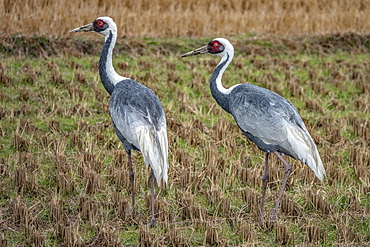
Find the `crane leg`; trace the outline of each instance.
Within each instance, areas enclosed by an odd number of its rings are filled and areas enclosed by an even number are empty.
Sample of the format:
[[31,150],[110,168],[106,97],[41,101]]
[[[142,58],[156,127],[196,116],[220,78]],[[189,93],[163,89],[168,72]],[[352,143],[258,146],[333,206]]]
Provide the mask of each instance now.
[[269,172],[268,159],[269,153],[265,153],[265,167],[264,174],[262,177],[262,188],[261,201],[259,211],[259,222],[262,226],[262,220],[264,212],[264,204],[266,191],[267,185],[269,178]]
[[149,226],[152,227],[154,227],[156,223],[155,218],[155,209],[154,202],[155,198],[154,191],[154,177],[155,179],[154,173],[152,168],[151,170],[150,177],[150,181],[151,197],[151,218]]
[[132,204],[132,217],[134,218],[136,214],[135,207],[135,200],[134,183],[134,173],[132,164],[131,151],[129,150],[127,151],[128,157],[129,175],[130,182],[131,186],[131,190]]
[[287,181],[292,169],[292,167],[282,156],[282,155],[277,152],[274,152],[274,153],[282,162],[285,166],[285,176],[283,181],[281,187],[275,207],[270,219],[270,220],[275,221],[277,220],[277,216],[278,210],[285,188]]

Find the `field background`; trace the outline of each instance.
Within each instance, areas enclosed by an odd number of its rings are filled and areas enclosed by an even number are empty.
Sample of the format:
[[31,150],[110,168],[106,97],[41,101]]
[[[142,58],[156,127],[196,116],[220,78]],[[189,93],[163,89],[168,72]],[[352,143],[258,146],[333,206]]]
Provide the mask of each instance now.
[[[164,0],[100,1],[0,0],[0,100],[0,246],[283,246],[370,246],[370,123],[370,1],[298,0],[254,1],[233,0],[225,1],[174,1]],[[259,226],[257,222],[264,154],[243,136],[231,117],[216,104],[209,92],[209,77],[219,58],[208,55],[180,59],[181,54],[204,45],[213,37],[229,38],[236,48],[234,61],[226,72],[224,80],[225,86],[248,82],[273,90],[291,101],[298,109],[317,145],[329,177],[321,184],[309,168],[291,159],[294,169],[287,186],[279,214],[280,221]],[[97,16],[112,16],[117,23],[120,35],[114,54],[114,65],[118,73],[136,80],[152,88],[161,100],[166,111],[170,149],[169,185],[156,190],[157,227],[150,229],[146,226],[150,216],[148,180],[149,170],[145,169],[139,152],[134,155],[138,217],[131,218],[130,191],[126,155],[112,128],[108,107],[109,98],[100,81],[96,67],[104,38],[96,34],[68,34],[69,30],[92,22]],[[283,175],[284,168],[273,156],[270,162],[270,181],[267,192],[266,213],[271,213]]]
[[0,15],[2,19],[1,31],[8,34],[41,35],[56,37],[67,36],[70,29],[83,23],[89,23],[99,16],[109,15],[116,21],[121,36],[140,37],[207,37],[253,34],[263,35],[270,34],[286,35],[322,34],[348,32],[368,33],[370,25],[370,0],[278,0],[274,1],[242,0],[231,0],[227,1],[217,0],[212,1],[202,0],[182,0],[178,1],[164,0],[127,0],[123,1],[115,0],[88,0],[72,1],[62,0],[58,1],[46,0],[25,1],[21,0],[0,0]]

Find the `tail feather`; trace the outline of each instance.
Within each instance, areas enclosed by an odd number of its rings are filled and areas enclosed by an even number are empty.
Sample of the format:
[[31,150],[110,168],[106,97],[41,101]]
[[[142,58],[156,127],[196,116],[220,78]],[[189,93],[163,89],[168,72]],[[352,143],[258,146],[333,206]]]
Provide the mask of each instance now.
[[166,185],[167,184],[168,178],[168,142],[166,129],[164,128],[158,131],[154,131],[153,129],[144,128],[140,128],[138,131],[139,148],[143,156],[145,163],[147,167],[150,165],[154,173],[158,186],[160,186],[162,178]]
[[318,178],[322,181],[326,175],[326,172],[320,157],[316,147],[315,145],[315,149],[314,151],[315,153],[313,157],[313,160],[307,160],[307,164],[314,172]]
[[296,158],[310,167],[318,178],[318,179],[322,181],[326,175],[325,169],[316,146],[308,132],[309,131],[296,130],[288,136],[289,142],[294,152],[297,156]]

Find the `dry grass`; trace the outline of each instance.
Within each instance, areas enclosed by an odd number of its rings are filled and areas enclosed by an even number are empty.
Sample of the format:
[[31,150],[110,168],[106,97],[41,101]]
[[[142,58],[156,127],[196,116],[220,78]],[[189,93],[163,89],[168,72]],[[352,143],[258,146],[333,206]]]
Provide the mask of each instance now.
[[118,24],[119,35],[134,37],[203,37],[207,37],[254,34],[260,35],[275,34],[287,36],[292,35],[305,35],[349,32],[368,33],[370,29],[370,2],[366,0],[345,0],[341,1],[333,0],[280,0],[276,1],[242,0],[215,1],[201,0],[184,0],[180,1],[162,0],[132,0],[122,1],[118,0],[104,1],[100,0],[82,1],[73,1],[61,0],[57,1],[39,0],[0,0],[0,16],[2,21],[1,32],[6,34],[43,35],[57,37],[66,36],[69,29],[92,22],[97,16],[112,16]]

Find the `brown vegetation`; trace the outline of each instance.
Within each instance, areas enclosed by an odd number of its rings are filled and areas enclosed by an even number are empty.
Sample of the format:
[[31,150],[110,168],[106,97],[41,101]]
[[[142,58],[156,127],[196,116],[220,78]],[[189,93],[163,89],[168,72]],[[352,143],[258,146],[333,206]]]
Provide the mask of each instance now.
[[209,37],[252,34],[263,35],[267,34],[290,35],[311,35],[347,32],[368,33],[370,29],[370,2],[361,0],[346,0],[342,1],[330,0],[289,0],[267,1],[253,0],[249,1],[241,0],[216,1],[200,0],[184,0],[180,1],[162,0],[109,0],[73,1],[61,0],[57,1],[37,0],[0,0],[0,15],[2,22],[0,30],[3,34],[16,34],[59,37],[67,35],[68,30],[78,26],[92,22],[98,16],[111,16],[118,24],[119,35],[134,37],[182,37],[205,36]]

